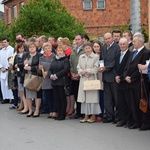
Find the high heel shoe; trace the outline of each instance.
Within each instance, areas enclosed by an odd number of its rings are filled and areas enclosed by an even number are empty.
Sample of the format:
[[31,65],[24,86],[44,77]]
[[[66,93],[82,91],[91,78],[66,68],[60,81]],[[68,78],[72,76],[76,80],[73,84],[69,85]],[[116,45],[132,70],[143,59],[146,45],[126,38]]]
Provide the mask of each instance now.
[[31,114],[27,114],[26,118],[27,117],[31,117],[33,115],[33,111]]
[[74,109],[71,113],[67,113],[66,116],[70,116],[74,113]]
[[17,113],[23,115],[21,114],[26,114],[30,111],[22,112],[21,111]]
[[41,115],[39,114],[37,115],[33,115],[33,118],[39,117]]

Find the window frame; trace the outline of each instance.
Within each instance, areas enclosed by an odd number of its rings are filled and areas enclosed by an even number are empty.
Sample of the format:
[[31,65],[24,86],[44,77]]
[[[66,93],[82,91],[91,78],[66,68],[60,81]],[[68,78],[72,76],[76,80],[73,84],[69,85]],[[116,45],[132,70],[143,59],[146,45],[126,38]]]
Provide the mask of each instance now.
[[[97,0],[97,10],[101,10],[106,9],[106,1],[104,0]],[[98,5],[99,2],[103,2],[104,6],[103,8],[99,8]]]
[[11,24],[11,8],[8,8],[8,12],[7,13],[8,17],[7,22],[9,24]]
[[17,10],[17,5],[14,5],[13,7],[13,11],[14,19],[18,17]]
[[[92,0],[83,0],[83,10],[92,10]],[[85,3],[88,2],[90,3],[90,7],[88,8],[85,7]]]

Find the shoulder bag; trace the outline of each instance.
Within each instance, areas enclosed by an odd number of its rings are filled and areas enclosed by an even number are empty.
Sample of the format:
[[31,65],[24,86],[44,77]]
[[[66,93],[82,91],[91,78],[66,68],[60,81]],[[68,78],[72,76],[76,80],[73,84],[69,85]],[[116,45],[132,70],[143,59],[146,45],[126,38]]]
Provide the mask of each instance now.
[[29,90],[35,91],[39,91],[41,89],[42,83],[42,77],[38,76],[39,75],[25,74],[24,85],[25,88]]
[[[145,86],[144,80],[141,72],[141,97],[139,105],[140,110],[145,113],[149,112],[148,111],[148,98]],[[145,92],[145,97],[147,98],[144,98],[144,94]],[[144,92],[144,93],[143,94],[143,92]]]

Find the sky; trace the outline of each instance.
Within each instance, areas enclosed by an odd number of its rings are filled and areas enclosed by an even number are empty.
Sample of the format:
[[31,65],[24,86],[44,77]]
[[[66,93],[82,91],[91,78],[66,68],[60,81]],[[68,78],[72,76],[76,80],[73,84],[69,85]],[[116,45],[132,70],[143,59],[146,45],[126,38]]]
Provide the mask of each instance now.
[[1,4],[2,0],[0,0],[0,11],[4,12],[4,6],[5,5]]

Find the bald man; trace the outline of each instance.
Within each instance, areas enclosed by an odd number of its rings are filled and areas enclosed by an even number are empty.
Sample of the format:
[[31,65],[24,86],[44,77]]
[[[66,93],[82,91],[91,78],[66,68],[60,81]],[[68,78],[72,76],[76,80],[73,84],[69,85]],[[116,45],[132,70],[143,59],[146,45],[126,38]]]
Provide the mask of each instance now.
[[128,59],[129,56],[131,52],[130,52],[128,48],[129,44],[128,45],[128,40],[124,37],[125,38],[121,38],[119,42],[119,46],[121,51],[116,56],[115,61],[115,65],[114,69],[116,74],[115,79],[115,80],[117,84],[117,100],[118,116],[119,122],[117,123],[117,127],[121,127],[125,125],[129,121],[131,113],[131,110],[129,104],[130,104],[129,100],[129,96],[127,88],[127,84],[125,80],[124,79],[124,75],[123,77],[124,70],[126,66]]
[[106,123],[113,122],[116,118],[116,111],[115,113],[116,108],[117,98],[117,94],[115,78],[114,67],[115,61],[115,57],[118,51],[120,50],[118,45],[117,43],[113,41],[113,38],[111,33],[106,33],[104,36],[105,45],[103,46],[102,47],[100,58],[100,60],[103,60],[104,62],[104,67],[100,67],[99,70],[103,74],[104,92],[104,104],[106,115],[106,120],[105,118],[104,123]]

